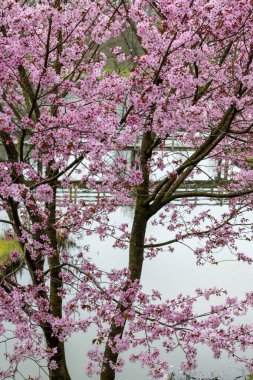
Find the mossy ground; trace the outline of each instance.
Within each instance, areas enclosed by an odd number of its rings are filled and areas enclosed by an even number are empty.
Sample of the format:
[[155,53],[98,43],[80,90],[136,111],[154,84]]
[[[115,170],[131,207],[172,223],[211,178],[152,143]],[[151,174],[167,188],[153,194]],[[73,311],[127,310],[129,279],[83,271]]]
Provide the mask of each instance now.
[[19,243],[12,239],[11,240],[7,240],[3,237],[0,237],[0,265],[7,263],[9,260],[9,256],[11,252],[15,250],[20,252],[22,255],[22,251],[20,247]]

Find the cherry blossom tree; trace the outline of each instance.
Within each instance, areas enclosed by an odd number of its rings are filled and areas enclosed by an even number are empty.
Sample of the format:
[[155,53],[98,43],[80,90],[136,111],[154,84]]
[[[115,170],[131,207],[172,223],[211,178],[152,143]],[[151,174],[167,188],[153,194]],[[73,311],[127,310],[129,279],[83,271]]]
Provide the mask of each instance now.
[[[253,346],[252,325],[234,323],[235,316],[245,315],[252,306],[252,293],[247,293],[242,300],[225,296],[223,305],[213,306],[203,315],[196,314],[194,306],[198,299],[225,295],[221,289],[195,290],[197,294],[164,301],[155,289],[151,295],[143,293],[140,282],[144,258],[154,258],[163,247],[172,250],[174,243],[183,243],[194,236],[202,243],[194,251],[198,264],[208,261],[216,264],[215,250],[228,245],[236,259],[252,263],[252,257],[237,251],[236,238],[252,239],[245,212],[252,210],[253,177],[249,163],[252,156],[252,75],[253,43],[252,20],[253,3],[248,0],[226,0],[131,1],[49,0],[21,1],[7,0],[1,3],[0,66],[1,170],[0,195],[6,238],[14,238],[19,243],[23,253],[12,251],[10,261],[1,269],[1,312],[0,327],[5,343],[15,337],[13,351],[5,354],[10,366],[0,372],[1,379],[14,378],[19,374],[19,364],[28,358],[39,363],[41,378],[69,380],[70,376],[65,359],[65,341],[76,331],[86,332],[91,325],[97,325],[97,335],[88,354],[91,361],[87,369],[87,375],[97,374],[104,380],[113,380],[124,364],[119,354],[134,347],[139,351],[129,358],[148,366],[152,377],[161,378],[168,370],[168,363],[162,359],[157,348],[152,348],[155,341],[161,339],[168,353],[180,346],[184,349],[186,360],[182,365],[185,370],[196,367],[196,344],[207,344],[218,358],[223,350],[253,368],[251,361],[237,352]],[[129,267],[105,273],[88,260],[84,249],[75,254],[64,242],[68,239],[94,234],[103,239],[112,236],[115,240],[114,246],[129,251]],[[123,224],[117,227],[109,224],[109,215],[122,205],[134,205],[134,219],[131,228]],[[227,209],[219,218],[208,209],[200,213],[195,210],[193,199],[227,200]],[[147,236],[146,228],[149,222],[156,226],[166,225],[174,237],[165,242],[157,242],[155,237]],[[80,191],[95,191],[109,194],[92,203],[68,195],[76,185]],[[213,172],[205,174],[209,181],[198,181],[198,175],[204,172],[207,159],[216,163]],[[22,266],[29,273],[29,282],[24,285],[16,275]],[[130,165],[121,153],[128,149],[134,154]],[[6,333],[6,321],[14,326],[13,338]],[[177,206],[178,202],[184,205],[185,218]],[[174,150],[167,147],[172,143],[176,145]]]

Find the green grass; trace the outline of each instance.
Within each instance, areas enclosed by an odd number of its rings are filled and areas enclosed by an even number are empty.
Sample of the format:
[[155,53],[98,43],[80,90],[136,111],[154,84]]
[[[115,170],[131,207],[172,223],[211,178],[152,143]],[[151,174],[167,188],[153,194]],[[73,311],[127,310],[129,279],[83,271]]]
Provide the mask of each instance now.
[[[251,167],[249,168],[253,168],[253,157],[245,157],[245,159],[246,163]],[[252,380],[253,378],[253,376],[252,378],[252,379],[249,380]],[[252,377],[253,375],[252,376],[251,374]]]
[[7,263],[8,263],[9,259],[9,256],[12,251],[19,251],[21,255],[22,253],[22,251],[20,246],[18,242],[17,243],[14,239],[8,240],[7,241],[4,237],[0,237],[0,265]]
[[131,68],[127,67],[111,67],[105,66],[105,69],[104,67],[103,72],[108,73],[110,73],[109,74],[114,72],[119,75],[123,77],[129,77],[131,72]]

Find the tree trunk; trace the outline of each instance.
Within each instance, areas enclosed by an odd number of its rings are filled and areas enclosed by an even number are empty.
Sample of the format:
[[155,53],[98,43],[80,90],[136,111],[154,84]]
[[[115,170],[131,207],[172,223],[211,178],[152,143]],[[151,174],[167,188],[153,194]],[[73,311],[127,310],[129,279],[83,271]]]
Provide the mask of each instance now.
[[57,368],[55,369],[49,369],[49,379],[52,380],[71,380],[71,378],[69,374],[66,362],[65,353],[64,342],[60,342],[58,338],[54,336],[53,337],[53,332],[50,324],[46,323],[42,328],[43,330],[47,345],[48,348],[51,349],[55,348],[57,349],[57,353],[50,359],[50,361],[54,360],[57,364]]
[[[142,270],[144,251],[144,242],[146,230],[147,222],[148,220],[146,216],[145,210],[138,199],[137,202],[131,235],[129,255],[129,269],[131,274],[130,277],[132,281],[140,280]],[[113,340],[117,335],[122,337],[124,331],[125,323],[119,326],[114,324],[111,325],[111,328],[106,345],[104,353],[104,361],[102,370],[100,378],[102,380],[115,380],[115,370],[110,367],[110,362],[116,365],[119,353],[112,352],[109,342]],[[126,309],[122,306],[120,310],[123,314]]]
[[[50,298],[49,296],[51,315],[60,319],[62,318],[62,310],[63,302],[62,298],[59,294],[63,286],[63,282],[61,277],[60,258],[60,254],[58,248],[56,229],[54,227],[56,219],[56,186],[53,190],[54,195],[53,202],[47,205],[47,207],[49,214],[47,222],[47,234],[51,242],[51,246],[55,251],[54,255],[48,257],[48,261],[50,270]],[[50,323],[43,328],[48,348],[57,348],[57,353],[50,359],[55,361],[57,365],[57,369],[49,369],[49,380],[71,380],[66,363],[65,350],[64,342],[60,341],[57,336],[53,336],[53,332]]]
[[[152,146],[154,142],[154,138],[151,132],[146,132],[143,136],[140,154],[140,168],[143,178],[143,182],[136,189],[137,194],[136,199],[135,213],[132,227],[129,251],[129,261],[130,279],[133,281],[140,280],[142,271],[144,252],[144,245],[147,223],[149,218],[148,209],[145,203],[149,195],[149,172],[148,161],[151,157],[152,151]],[[117,361],[119,353],[113,353],[109,345],[109,344],[118,334],[121,338],[124,332],[125,322],[123,326],[118,326],[112,323],[104,353],[104,360],[100,380],[115,380],[115,371],[110,366],[110,362],[115,365]],[[120,310],[123,314],[126,309],[121,306]],[[127,291],[127,284],[125,289]]]
[[64,343],[60,342],[60,344],[62,347],[58,346],[58,351],[60,351],[57,358],[58,368],[54,370],[49,370],[49,379],[52,380],[71,380],[66,363],[64,345]]

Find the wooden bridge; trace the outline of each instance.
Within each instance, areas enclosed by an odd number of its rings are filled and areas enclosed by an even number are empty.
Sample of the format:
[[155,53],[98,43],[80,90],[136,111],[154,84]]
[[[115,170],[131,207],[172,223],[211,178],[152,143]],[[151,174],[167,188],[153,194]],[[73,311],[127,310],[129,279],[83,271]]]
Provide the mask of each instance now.
[[[94,189],[87,189],[85,185],[82,184],[78,181],[72,181],[72,186],[69,188],[57,188],[57,195],[59,199],[65,197],[63,196],[68,196],[70,200],[74,203],[78,203],[78,200],[83,200],[89,203],[97,203],[101,199],[105,197],[111,198],[112,196],[107,192],[100,192]],[[187,180],[181,185],[176,194],[180,195],[180,192],[191,191],[209,191],[210,193],[220,191],[221,187],[225,189],[228,182],[224,180]],[[194,197],[190,199],[194,203],[200,205],[212,204],[216,204],[223,205],[229,202],[225,199],[210,199],[204,198]],[[182,201],[179,199],[174,201],[178,204]]]
[[[208,190],[210,193],[219,190],[223,187],[225,191],[228,181],[226,170],[223,174],[218,174],[213,177],[208,175],[204,178],[192,180],[190,179],[183,182],[177,192],[179,195],[180,192],[201,190],[203,191]],[[67,196],[75,203],[79,198],[90,203],[98,202],[102,197],[110,197],[110,194],[106,192],[99,192],[95,190],[87,189],[85,185],[74,179],[70,188],[57,188],[57,196],[60,198]],[[158,148],[155,150],[164,152],[172,155],[176,154],[182,155],[186,156],[196,149],[192,146],[186,146],[173,137],[167,139],[161,150]],[[127,159],[129,166],[132,166],[134,162],[138,159],[141,145],[141,138],[139,138],[134,145],[128,146],[120,152],[110,152],[113,154],[123,156]],[[205,199],[194,199],[193,197],[192,201],[198,204],[207,204],[211,200]],[[0,143],[0,160],[6,160],[7,158],[3,147]],[[223,204],[227,201],[221,200],[213,199],[210,204]],[[25,151],[30,148],[27,144]],[[214,168],[214,164],[209,166],[210,167]]]

